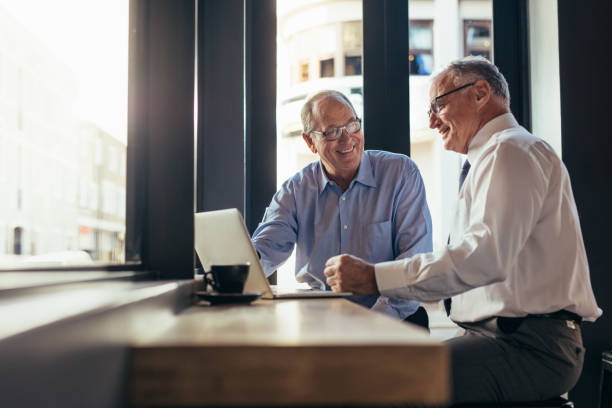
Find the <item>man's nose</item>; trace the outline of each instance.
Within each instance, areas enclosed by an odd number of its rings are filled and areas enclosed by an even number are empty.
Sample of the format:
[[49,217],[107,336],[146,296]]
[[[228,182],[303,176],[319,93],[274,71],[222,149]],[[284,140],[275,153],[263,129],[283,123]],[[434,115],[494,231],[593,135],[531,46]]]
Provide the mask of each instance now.
[[429,126],[431,129],[435,129],[438,128],[441,122],[439,118],[436,114],[432,112],[429,118]]
[[350,135],[346,127],[346,126],[340,128],[340,132],[339,139],[346,135],[348,138]]

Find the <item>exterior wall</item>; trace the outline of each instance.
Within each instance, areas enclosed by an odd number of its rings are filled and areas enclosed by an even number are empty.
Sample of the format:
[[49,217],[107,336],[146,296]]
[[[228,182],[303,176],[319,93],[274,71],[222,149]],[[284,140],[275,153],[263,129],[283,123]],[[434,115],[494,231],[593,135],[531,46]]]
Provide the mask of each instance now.
[[80,176],[78,194],[79,215],[77,220],[78,224],[78,249],[88,251],[94,260],[109,262],[123,262],[124,258],[125,213],[126,157],[126,148],[125,144],[91,123],[83,123],[79,130],[79,160]]
[[[25,255],[76,247],[76,231],[73,224],[76,214],[75,206],[77,165],[74,160],[75,146],[72,140],[75,127],[72,111],[76,93],[76,86],[67,67],[50,54],[41,44],[2,10],[0,10],[0,148],[2,155],[0,186],[3,198],[0,203],[0,232],[4,245],[0,250],[0,254],[13,253],[15,228],[22,228],[21,252]],[[19,42],[10,40],[19,37]]]

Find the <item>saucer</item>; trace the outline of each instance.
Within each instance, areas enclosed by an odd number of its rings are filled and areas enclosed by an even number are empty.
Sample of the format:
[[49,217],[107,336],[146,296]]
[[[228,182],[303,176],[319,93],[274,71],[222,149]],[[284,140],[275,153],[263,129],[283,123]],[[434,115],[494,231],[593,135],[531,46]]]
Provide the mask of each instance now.
[[202,300],[208,301],[211,305],[226,304],[249,303],[259,298],[263,295],[263,292],[237,293],[219,293],[199,291],[194,293]]

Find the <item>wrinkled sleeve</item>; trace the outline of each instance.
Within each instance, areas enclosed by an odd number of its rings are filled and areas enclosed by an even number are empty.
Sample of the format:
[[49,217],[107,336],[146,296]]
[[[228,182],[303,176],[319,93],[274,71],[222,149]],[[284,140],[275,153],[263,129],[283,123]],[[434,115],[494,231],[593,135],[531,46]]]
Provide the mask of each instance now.
[[274,196],[270,204],[266,210],[263,218],[253,235],[252,241],[261,258],[261,260],[266,276],[270,275],[291,255],[297,239],[298,227],[295,196],[292,182],[289,180],[283,184],[281,188]]
[[394,208],[394,249],[395,259],[403,259],[420,253],[429,252],[433,250],[432,237],[432,222],[426,198],[425,187],[418,168],[410,162],[405,162],[401,177],[401,186],[396,194]]
[[[426,199],[424,184],[417,166],[413,162],[405,160],[400,177],[400,186],[394,198],[393,220],[394,236],[393,248],[395,259],[403,259],[419,253],[432,251],[432,222]],[[381,296],[373,309],[382,305],[385,309],[394,311],[399,319],[404,319],[414,313],[420,304],[416,301],[411,301],[394,297]],[[387,310],[387,315],[392,313]]]
[[549,166],[545,163],[546,159],[537,148],[527,151],[508,144],[499,144],[474,170],[470,182],[472,197],[468,226],[459,241],[433,253],[421,254],[397,261],[376,264],[375,269],[377,283],[380,291],[388,296],[417,299],[423,301],[435,301],[461,293],[474,288],[502,281],[506,278],[509,269],[517,259],[537,220],[547,191]]

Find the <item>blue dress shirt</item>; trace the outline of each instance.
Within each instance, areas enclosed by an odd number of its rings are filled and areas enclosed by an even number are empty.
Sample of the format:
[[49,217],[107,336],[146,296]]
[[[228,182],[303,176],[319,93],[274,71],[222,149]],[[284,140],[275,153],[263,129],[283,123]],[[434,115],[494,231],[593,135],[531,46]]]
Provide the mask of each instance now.
[[[297,281],[304,282],[317,289],[330,289],[325,282],[324,270],[327,259],[338,254],[350,254],[374,263],[409,257],[418,253],[432,251],[432,226],[424,187],[418,168],[407,156],[381,151],[364,151],[358,172],[346,191],[327,178],[320,162],[311,163],[284,183],[274,196],[261,222],[253,235],[253,243],[260,255],[266,275],[273,273],[291,254],[296,243],[297,247],[295,272]],[[420,304],[416,301],[397,299],[374,295],[362,296],[351,296],[356,303],[402,319],[414,313]]]

